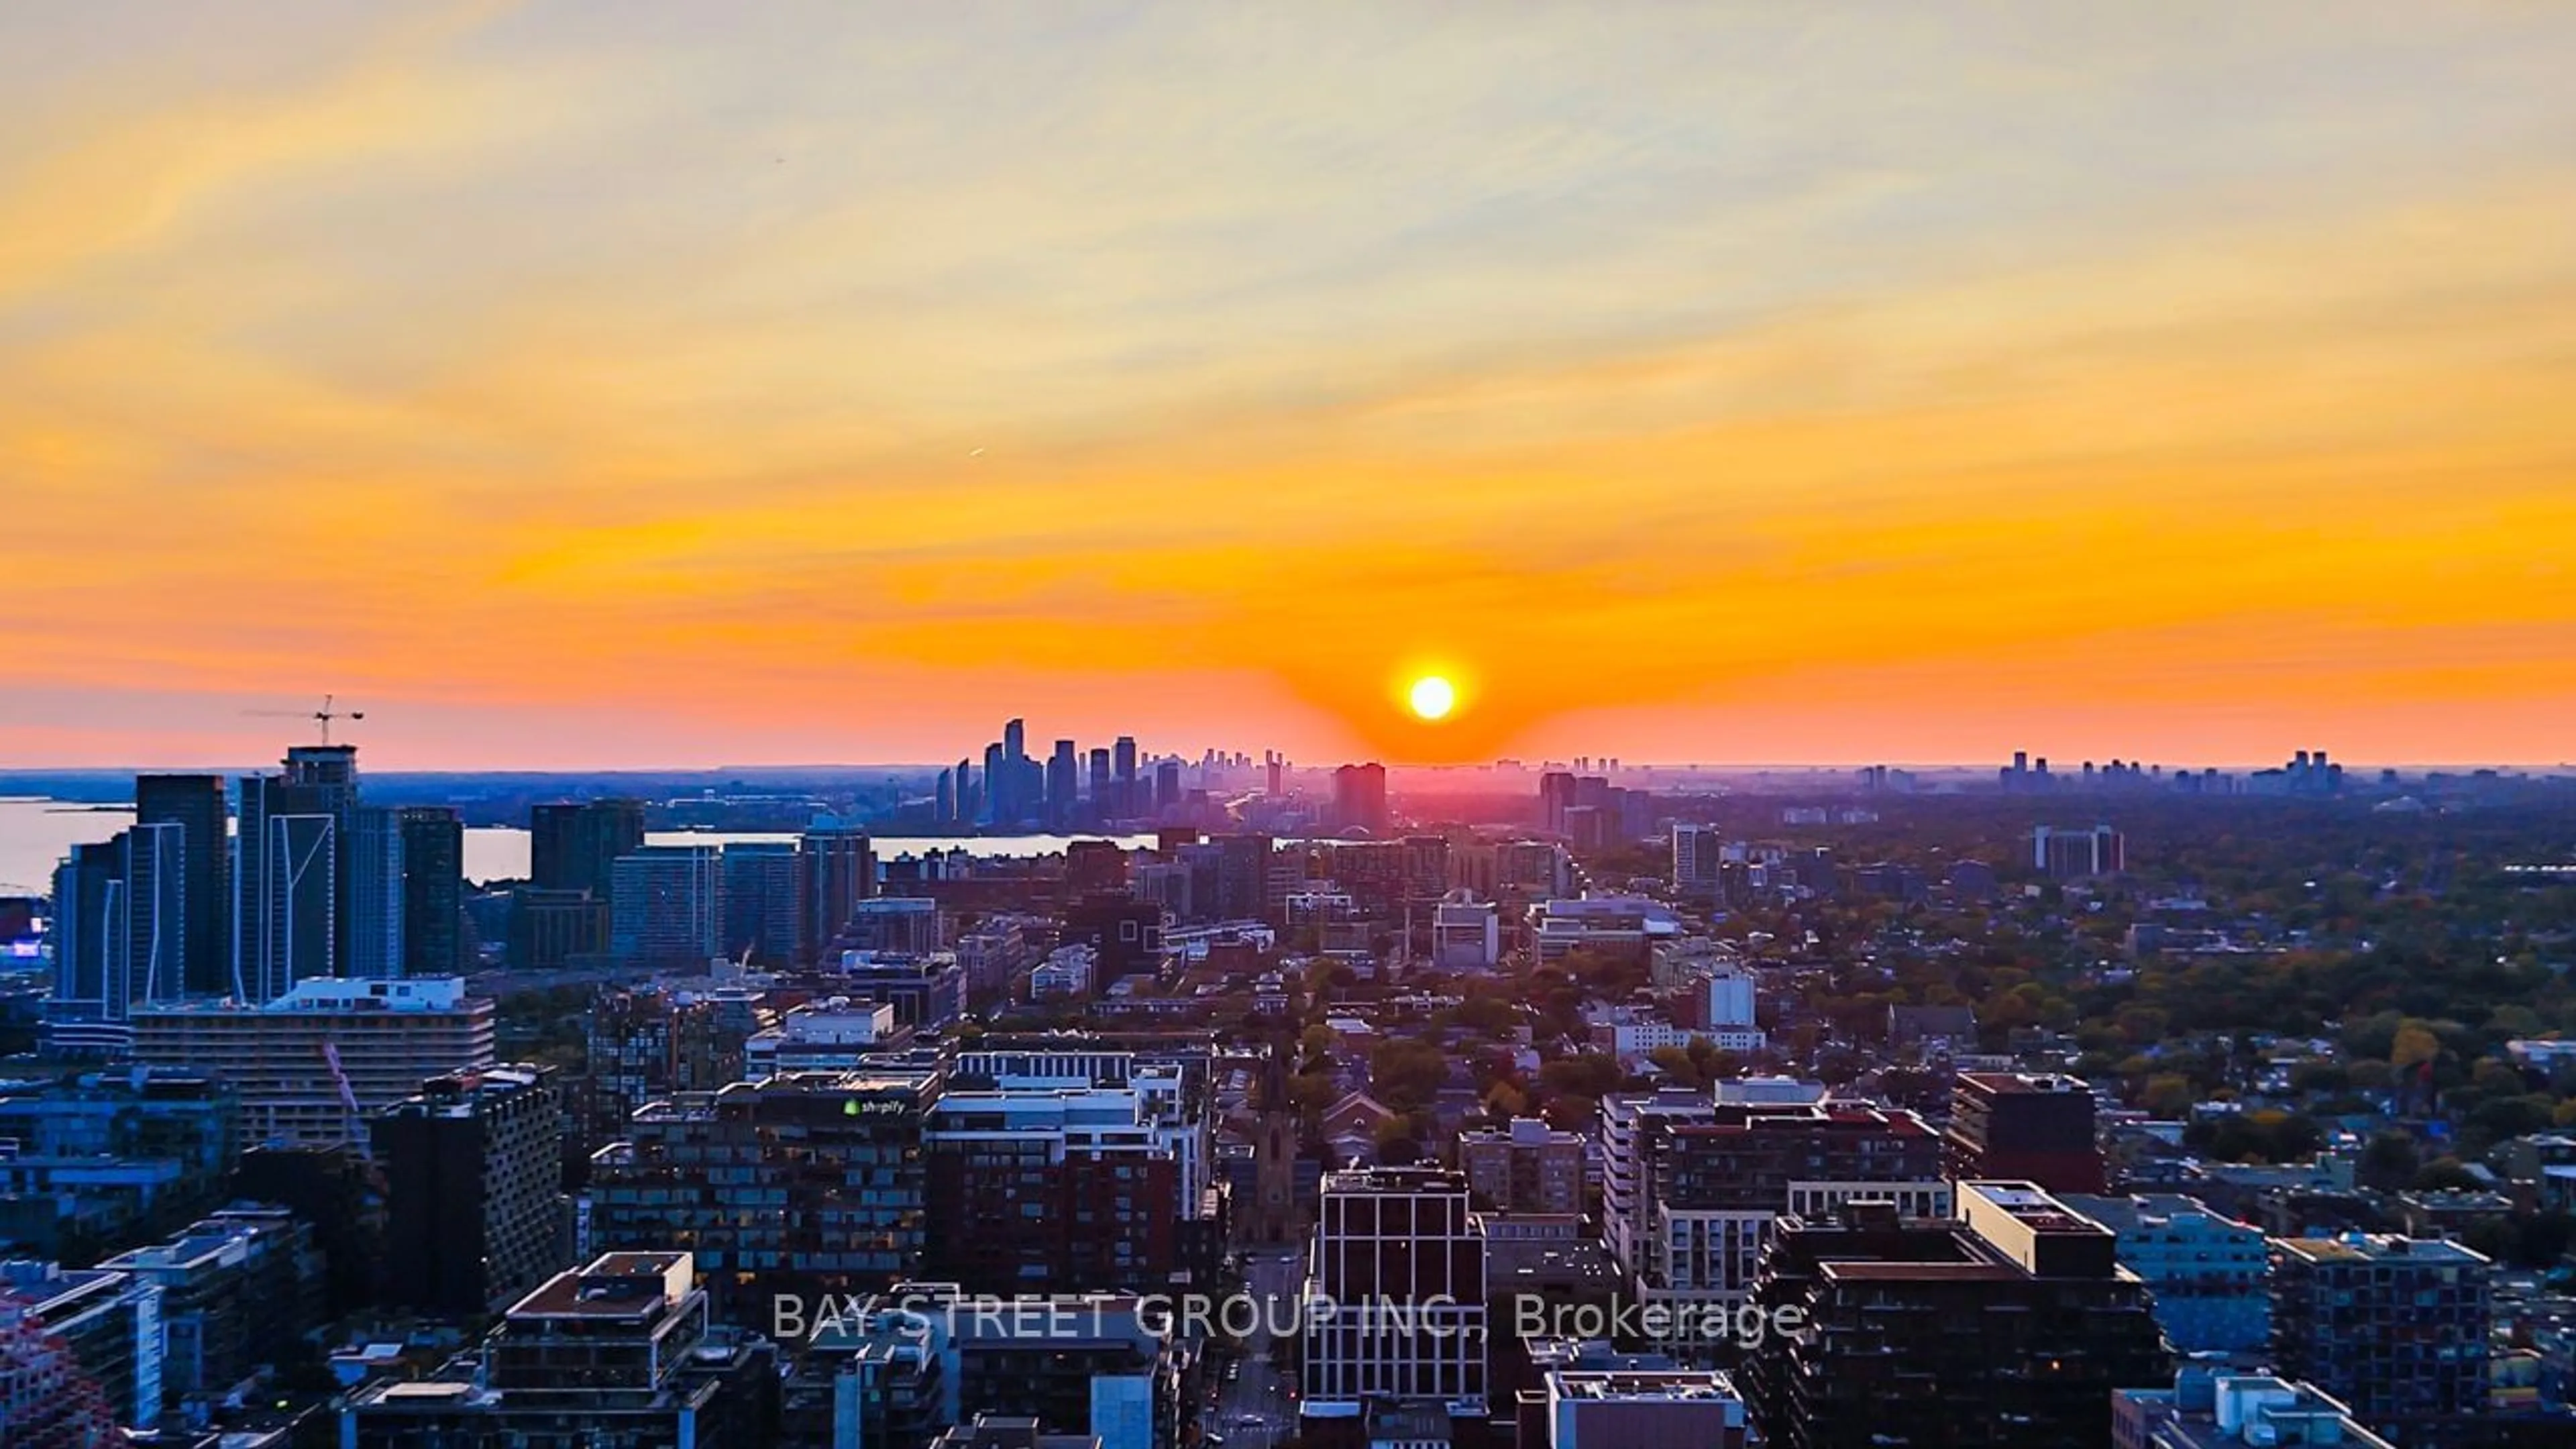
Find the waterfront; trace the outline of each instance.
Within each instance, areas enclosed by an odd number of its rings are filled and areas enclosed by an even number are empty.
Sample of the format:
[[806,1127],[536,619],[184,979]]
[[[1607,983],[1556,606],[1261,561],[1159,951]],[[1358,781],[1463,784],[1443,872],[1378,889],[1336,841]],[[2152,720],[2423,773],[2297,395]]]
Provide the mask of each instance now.
[[[130,808],[23,797],[0,798],[0,894],[47,892],[55,864],[76,845],[106,840],[132,821]],[[875,839],[879,860],[960,848],[978,856],[1021,857],[1060,853],[1074,836],[1032,835],[981,837],[928,837],[889,835]],[[525,878],[530,852],[528,831],[517,827],[481,826],[466,829],[463,866],[466,879],[477,882]],[[794,832],[723,832],[655,831],[647,837],[652,844],[721,844],[737,841],[793,841]],[[1152,836],[1108,836],[1130,847],[1152,844]]]

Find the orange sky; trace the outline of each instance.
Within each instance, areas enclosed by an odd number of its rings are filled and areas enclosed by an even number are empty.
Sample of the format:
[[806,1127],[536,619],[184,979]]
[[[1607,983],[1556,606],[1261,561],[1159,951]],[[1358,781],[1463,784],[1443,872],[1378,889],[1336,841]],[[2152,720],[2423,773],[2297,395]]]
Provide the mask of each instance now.
[[[1638,760],[1990,761],[2010,751],[2241,764],[2318,746],[2355,761],[2560,761],[2576,746],[2576,10],[2516,5],[1994,7],[1958,14],[1803,7],[876,7],[859,4],[349,7],[315,2],[182,15],[163,5],[0,10],[0,652],[0,764],[243,762],[272,756],[289,726],[243,714],[335,691],[373,711],[358,737],[377,768],[953,759],[1025,713],[1033,736],[1428,760],[1614,754]],[[1427,667],[1460,681],[1462,708],[1437,728],[1402,717],[1401,683]]]

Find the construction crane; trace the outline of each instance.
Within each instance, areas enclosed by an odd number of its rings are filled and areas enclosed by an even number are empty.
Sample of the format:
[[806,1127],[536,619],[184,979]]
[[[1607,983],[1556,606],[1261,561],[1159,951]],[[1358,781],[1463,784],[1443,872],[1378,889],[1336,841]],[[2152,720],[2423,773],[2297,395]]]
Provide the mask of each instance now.
[[346,1112],[351,1143],[361,1160],[371,1167],[374,1163],[365,1128],[365,1116],[342,1062],[335,1043],[327,1039],[318,1043],[318,1052],[328,1070]]
[[366,716],[364,711],[358,710],[341,711],[334,708],[335,696],[326,693],[317,709],[309,711],[281,710],[246,710],[243,714],[254,717],[311,719],[319,723],[320,743],[326,746],[330,744],[332,722],[336,719],[363,720]]

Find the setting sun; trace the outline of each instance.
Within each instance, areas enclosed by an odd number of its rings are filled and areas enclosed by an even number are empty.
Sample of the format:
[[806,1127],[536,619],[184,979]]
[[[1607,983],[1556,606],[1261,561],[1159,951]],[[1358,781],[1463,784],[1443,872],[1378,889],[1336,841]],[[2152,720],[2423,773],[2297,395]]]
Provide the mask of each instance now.
[[1447,679],[1437,676],[1426,676],[1414,682],[1409,691],[1409,702],[1414,714],[1425,720],[1438,720],[1447,716],[1455,706],[1455,690]]

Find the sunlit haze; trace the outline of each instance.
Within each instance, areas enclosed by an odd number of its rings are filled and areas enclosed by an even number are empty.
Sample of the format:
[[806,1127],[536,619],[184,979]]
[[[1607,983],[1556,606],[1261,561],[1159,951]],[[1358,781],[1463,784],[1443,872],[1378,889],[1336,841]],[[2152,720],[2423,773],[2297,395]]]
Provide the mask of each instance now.
[[21,5],[0,8],[0,650],[0,764],[256,762],[326,690],[370,712],[356,738],[375,769],[954,760],[1018,714],[1039,734],[1413,763],[1602,755],[1665,761],[1995,761],[2018,745],[2076,757],[2267,763],[2314,744],[2356,761],[2560,761],[2576,680],[2576,12],[2554,5],[960,7],[835,4]]

